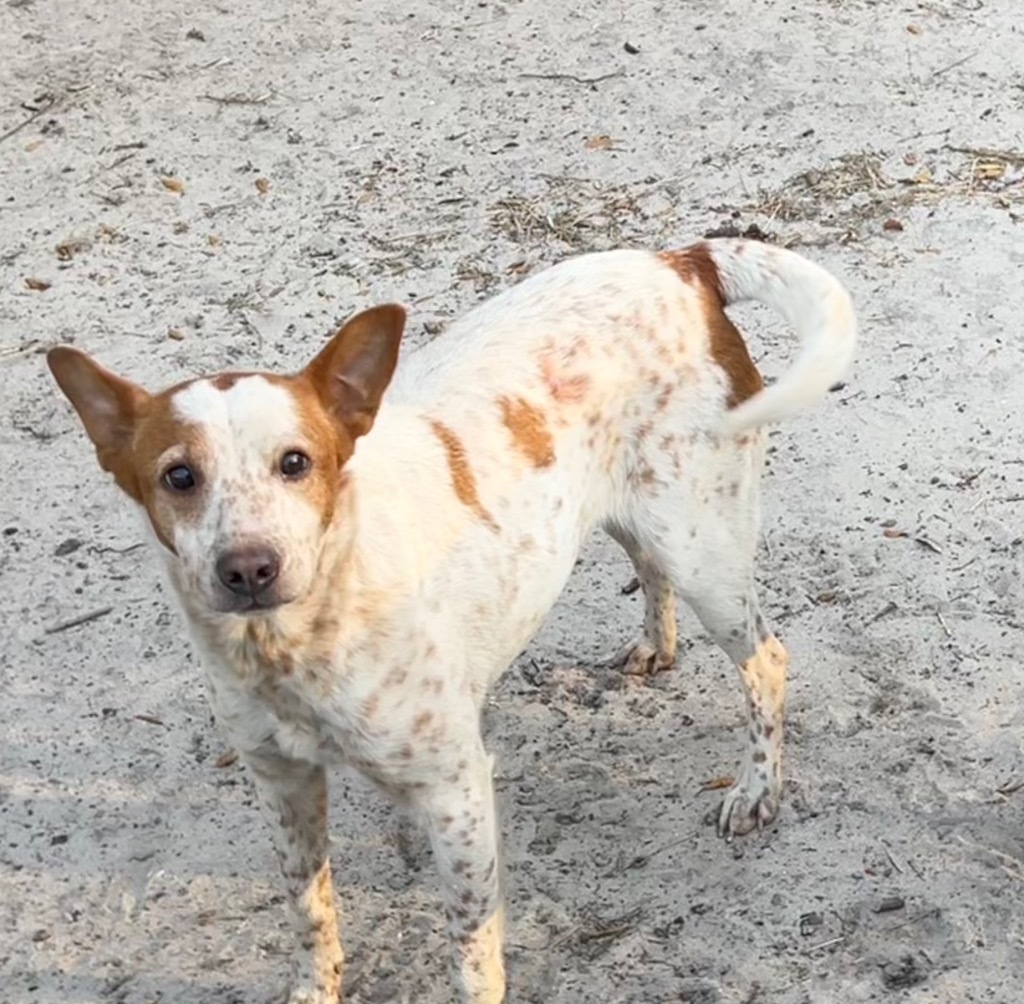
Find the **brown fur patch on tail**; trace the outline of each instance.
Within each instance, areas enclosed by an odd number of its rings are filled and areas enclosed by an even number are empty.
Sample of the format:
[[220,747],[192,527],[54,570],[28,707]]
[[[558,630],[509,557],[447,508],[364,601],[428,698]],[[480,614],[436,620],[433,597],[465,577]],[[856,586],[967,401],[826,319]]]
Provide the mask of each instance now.
[[726,376],[729,387],[726,403],[731,410],[763,389],[762,378],[751,358],[742,335],[725,312],[725,296],[717,267],[706,244],[699,243],[686,249],[660,253],[659,258],[677,273],[683,281],[698,288],[702,295],[708,332],[709,352]]

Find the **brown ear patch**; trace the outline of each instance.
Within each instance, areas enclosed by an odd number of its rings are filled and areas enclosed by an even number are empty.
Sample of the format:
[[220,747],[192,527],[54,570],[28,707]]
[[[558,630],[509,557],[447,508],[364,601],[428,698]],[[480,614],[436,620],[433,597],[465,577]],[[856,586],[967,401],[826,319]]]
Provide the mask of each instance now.
[[301,374],[315,390],[325,408],[344,426],[352,440],[366,434],[372,425],[383,396],[396,368],[406,316],[405,309],[396,303],[369,308],[349,319],[305,369]]
[[743,337],[725,312],[725,298],[718,270],[707,246],[700,243],[684,250],[660,253],[658,257],[677,273],[683,281],[698,288],[701,293],[708,332],[709,353],[724,373],[729,387],[726,406],[731,410],[763,389],[763,380],[751,358]]
[[438,420],[431,420],[430,424],[433,431],[440,441],[445,451],[449,467],[454,491],[459,501],[475,513],[478,518],[492,529],[498,529],[494,519],[480,501],[474,476],[468,461],[463,443],[453,430]]
[[549,467],[556,460],[553,439],[543,413],[538,409],[522,398],[511,399],[503,396],[499,401],[503,422],[510,432],[516,449],[536,468]]
[[75,409],[96,451],[98,461],[102,469],[112,474],[119,487],[136,501],[141,501],[140,485],[132,458],[132,447],[139,421],[152,399],[142,388],[105,369],[80,350],[58,345],[47,354],[47,363],[59,387]]

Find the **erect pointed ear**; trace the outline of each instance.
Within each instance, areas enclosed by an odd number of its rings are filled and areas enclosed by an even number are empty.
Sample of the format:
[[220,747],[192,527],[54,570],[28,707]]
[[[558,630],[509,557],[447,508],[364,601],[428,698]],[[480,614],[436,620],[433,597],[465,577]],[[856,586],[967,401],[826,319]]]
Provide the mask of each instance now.
[[304,374],[311,380],[322,403],[346,428],[353,439],[363,435],[371,428],[385,391],[395,370],[406,317],[406,310],[396,303],[367,309],[350,319],[306,368]]
[[140,387],[104,369],[84,353],[66,346],[58,346],[47,352],[47,362],[56,381],[79,415],[87,433],[94,444],[101,467],[115,474],[119,485],[131,495],[137,496],[134,477],[129,475],[127,454],[136,422],[150,395]]

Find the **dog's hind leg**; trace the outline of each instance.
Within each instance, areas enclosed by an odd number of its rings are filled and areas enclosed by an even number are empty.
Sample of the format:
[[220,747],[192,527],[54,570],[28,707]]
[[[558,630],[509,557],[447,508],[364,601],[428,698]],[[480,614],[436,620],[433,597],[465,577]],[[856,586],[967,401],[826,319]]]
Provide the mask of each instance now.
[[674,594],[671,583],[651,554],[647,553],[636,538],[624,528],[610,523],[605,528],[609,535],[623,547],[632,562],[645,602],[644,637],[639,641],[628,645],[604,664],[620,668],[629,675],[652,675],[674,666],[677,647],[677,619]]
[[[719,818],[719,831],[726,836],[740,835],[770,822],[777,813],[781,790],[781,756],[787,661],[786,651],[770,631],[760,611],[754,585],[754,561],[759,528],[759,480],[762,458],[762,438],[758,435],[724,442],[709,440],[695,445],[689,459],[694,475],[681,479],[659,477],[631,498],[628,531],[696,614],[706,630],[737,666],[746,697],[748,734],[747,750],[733,785],[725,795]],[[664,471],[666,466],[655,456],[648,459],[655,471]]]

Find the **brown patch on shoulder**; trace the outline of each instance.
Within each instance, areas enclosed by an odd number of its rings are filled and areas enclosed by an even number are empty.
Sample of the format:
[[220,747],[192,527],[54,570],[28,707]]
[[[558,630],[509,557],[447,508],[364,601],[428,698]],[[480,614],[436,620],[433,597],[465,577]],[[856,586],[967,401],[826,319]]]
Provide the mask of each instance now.
[[543,413],[537,408],[522,398],[511,399],[503,396],[499,401],[503,422],[510,432],[516,449],[525,456],[534,467],[539,468],[550,466],[555,460],[555,455],[553,439]]
[[480,501],[475,478],[468,462],[464,445],[455,432],[443,423],[431,418],[430,423],[433,432],[437,436],[445,450],[450,471],[454,491],[458,499],[482,521],[492,529],[498,529],[494,519]]
[[700,243],[684,250],[660,253],[658,257],[678,274],[683,281],[696,287],[701,291],[707,328],[710,354],[725,374],[729,387],[726,403],[730,410],[757,393],[763,388],[762,378],[751,358],[743,337],[725,312],[725,297],[717,267],[706,244]]

